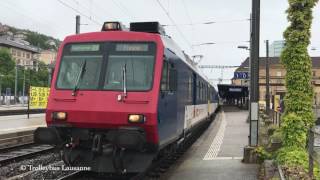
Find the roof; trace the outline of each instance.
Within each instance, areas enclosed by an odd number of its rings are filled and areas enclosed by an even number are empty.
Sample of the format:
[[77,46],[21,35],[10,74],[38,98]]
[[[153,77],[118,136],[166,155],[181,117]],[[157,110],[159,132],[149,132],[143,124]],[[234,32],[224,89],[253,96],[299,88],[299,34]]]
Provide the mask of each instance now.
[[[281,65],[280,61],[280,57],[269,57],[269,65]],[[312,61],[312,67],[316,68],[320,68],[320,57],[311,57]],[[246,59],[246,60],[241,63],[240,67],[235,70],[237,71],[245,69],[243,68],[248,68],[249,66],[249,58]],[[259,62],[259,66],[265,66],[266,61],[266,57],[260,57]]]
[[227,84],[218,84],[218,86],[219,96],[224,99],[230,99],[235,98],[248,97],[249,92],[248,90],[248,86],[235,85]]
[[35,53],[39,53],[38,48],[33,46],[27,45],[11,40],[4,38],[0,38],[0,45],[3,45],[17,48],[21,49]]

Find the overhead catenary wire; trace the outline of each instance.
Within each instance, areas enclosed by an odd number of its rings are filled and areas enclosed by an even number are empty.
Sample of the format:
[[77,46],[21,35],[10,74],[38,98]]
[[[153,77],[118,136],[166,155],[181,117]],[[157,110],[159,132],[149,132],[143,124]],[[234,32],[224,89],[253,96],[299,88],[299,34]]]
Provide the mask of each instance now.
[[[48,20],[45,20],[39,16],[38,16],[35,18],[34,16],[30,16],[30,15],[26,9],[22,9],[20,6],[20,10],[15,6],[12,4],[10,3],[13,1],[7,2],[9,1],[2,1],[2,5],[5,6],[13,11],[14,11],[18,14],[22,15],[23,18],[26,18],[38,24],[42,24],[45,29],[49,30],[53,29],[57,31],[60,29],[56,27],[59,26],[61,30],[62,29],[67,29],[59,24],[57,24],[53,25],[52,22],[48,23]],[[11,12],[10,10],[9,12]]]
[[[248,18],[246,19],[236,19],[232,20],[218,21],[210,21],[198,22],[192,23],[180,24],[177,25],[181,26],[187,26],[202,25],[210,25],[224,23],[230,23],[245,22],[250,22],[250,19]],[[168,25],[163,25],[166,26],[170,27],[171,26],[176,26],[172,24],[166,24]]]
[[[72,0],[77,6],[82,7],[82,8],[90,13],[90,17],[89,15],[90,18],[95,17],[99,19],[101,22],[101,18],[96,15],[96,14],[92,12],[92,7],[91,9],[92,5],[92,1],[90,1],[91,5],[90,3],[90,8],[86,7],[88,6],[83,5],[77,0]],[[78,10],[80,11],[79,7]]]
[[[187,6],[185,2],[185,0],[181,0],[182,3],[186,13],[188,21],[191,23],[189,24],[193,24],[193,21],[188,10]],[[194,25],[191,25],[192,36],[190,37],[192,37],[192,41],[197,38],[196,36],[195,29]],[[193,46],[192,47],[193,49]]]
[[57,0],[59,3],[68,8],[78,13],[82,16],[86,18],[91,21],[97,25],[101,26],[103,24],[97,21],[91,17],[83,13],[70,5],[66,3],[61,0]]
[[165,13],[168,18],[174,25],[180,35],[184,40],[186,43],[191,49],[192,51],[193,49],[193,48],[191,44],[185,36],[180,29],[176,24],[176,23],[172,17],[171,17],[169,13],[166,9],[161,3],[160,0],[156,0],[159,5],[161,8]]
[[132,20],[134,19],[132,15],[131,16],[130,12],[120,1],[112,0],[113,3],[121,10],[123,14],[127,16]]

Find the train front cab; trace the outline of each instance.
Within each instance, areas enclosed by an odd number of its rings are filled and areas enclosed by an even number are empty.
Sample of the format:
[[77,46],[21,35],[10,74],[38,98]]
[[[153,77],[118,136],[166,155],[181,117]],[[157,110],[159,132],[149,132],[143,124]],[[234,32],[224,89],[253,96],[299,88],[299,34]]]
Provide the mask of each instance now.
[[[175,145],[189,133],[208,118],[214,111],[214,106],[210,105],[215,102],[213,98],[214,89],[189,65],[183,59],[184,54],[174,48],[168,48],[158,35],[151,35],[147,33],[114,32],[108,34],[94,33],[69,37],[62,47],[68,42],[81,42],[90,39],[94,42],[101,39],[91,39],[95,37],[108,37],[102,42],[118,37],[122,41],[129,42],[127,38],[135,40],[140,36],[142,42],[156,42],[157,46],[154,70],[154,78],[152,84],[152,90],[144,93],[134,92],[128,92],[126,99],[127,103],[119,102],[119,95],[122,95],[122,89],[118,91],[94,91],[78,90],[75,98],[72,94],[73,89],[58,90],[51,88],[46,118],[49,128],[39,128],[35,133],[35,139],[46,144],[57,144],[64,152],[64,160],[67,164],[90,167],[95,172],[142,172],[151,164],[153,159],[170,145]],[[128,123],[129,114],[138,112],[145,114],[147,120],[144,125],[136,125]],[[55,117],[54,112],[67,111],[66,120],[63,124],[53,120]],[[59,67],[63,49],[59,50],[57,65]],[[72,140],[81,140],[71,144],[65,142],[66,137]],[[53,79],[55,84],[59,71],[57,67]],[[83,102],[95,101],[95,106],[89,106]],[[101,136],[108,143],[99,145]],[[81,149],[73,146],[82,142]],[[152,148],[144,149],[146,144],[150,144]]]
[[[151,163],[158,151],[157,105],[160,85],[161,71],[163,53],[162,48],[162,44],[158,35],[152,35],[144,33],[135,33],[115,32],[106,37],[115,37],[113,36],[135,39],[141,35],[141,42],[120,39],[118,43],[99,43],[115,50],[119,49],[122,51],[129,49],[123,45],[134,44],[151,44],[148,48],[156,47],[153,52],[154,60],[152,76],[147,78],[153,78],[150,82],[152,86],[150,90],[140,91],[134,91],[127,89],[127,96],[123,98],[124,92],[122,86],[117,90],[84,90],[80,89],[74,92],[74,89],[60,89],[52,88],[51,91],[46,116],[48,128],[38,128],[35,133],[35,138],[36,142],[47,144],[55,144],[58,148],[62,148],[64,154],[63,158],[66,163],[71,165],[91,167],[92,171],[103,172],[140,172],[145,170]],[[71,44],[70,50],[75,41],[80,41],[75,37],[84,37],[85,40],[92,34],[69,37],[62,47],[66,47]],[[64,48],[61,48],[57,63],[57,67],[53,79],[53,83],[58,82],[59,64],[63,58],[63,54]],[[142,114],[141,123],[137,122],[129,122],[132,114],[137,114],[132,119],[136,119],[137,115]],[[134,55],[141,56],[137,53],[128,52],[125,57]],[[131,66],[127,68],[127,73],[131,72]],[[117,71],[123,70],[119,67],[114,69]],[[91,107],[90,102],[96,102]],[[109,57],[111,57],[109,50],[108,52]],[[111,41],[106,38],[106,42]],[[133,50],[138,49],[134,46]],[[71,56],[75,56],[71,52]],[[118,44],[122,46],[115,46]]]

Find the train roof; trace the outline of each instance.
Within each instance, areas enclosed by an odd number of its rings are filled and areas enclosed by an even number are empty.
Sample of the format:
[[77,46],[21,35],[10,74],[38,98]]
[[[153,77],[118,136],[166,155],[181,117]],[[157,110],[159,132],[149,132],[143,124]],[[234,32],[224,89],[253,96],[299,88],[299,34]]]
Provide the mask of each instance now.
[[170,37],[166,35],[164,30],[162,26],[157,22],[142,22],[130,23],[130,29],[128,29],[119,22],[105,22],[102,28],[101,32],[97,32],[85,33],[77,35],[73,35],[66,37],[65,41],[84,40],[88,40],[92,38],[97,39],[103,39],[103,34],[106,33],[116,33],[114,34],[120,33],[124,36],[131,37],[139,34],[149,39],[150,38],[154,40],[160,37],[161,40],[166,48],[170,49],[173,52],[186,64],[201,77],[205,80],[212,86],[214,86],[209,80],[205,74],[201,71],[199,69],[196,64],[192,61],[188,55],[183,52],[180,48]]
[[181,59],[193,70],[200,76],[205,80],[212,86],[214,86],[209,80],[207,77],[197,66],[189,57],[189,56],[182,51],[179,47],[170,37],[163,35],[162,34],[161,38],[165,47],[169,49],[173,52]]

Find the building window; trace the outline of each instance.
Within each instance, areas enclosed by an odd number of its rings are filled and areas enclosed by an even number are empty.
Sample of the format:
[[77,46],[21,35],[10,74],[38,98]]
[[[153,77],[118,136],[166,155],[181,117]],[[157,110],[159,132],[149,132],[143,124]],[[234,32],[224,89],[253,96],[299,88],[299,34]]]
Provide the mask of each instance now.
[[21,51],[17,50],[17,56],[20,57],[21,57]]
[[23,51],[22,56],[25,57],[25,52],[24,53]]
[[26,56],[29,60],[30,58],[30,53],[27,53]]
[[276,76],[281,77],[282,73],[281,75],[281,71],[277,71]]
[[278,84],[282,84],[282,79],[277,79],[276,82]]
[[16,52],[17,53],[15,49],[12,49],[12,55],[15,56],[16,56]]
[[313,78],[314,77],[316,76],[316,71],[312,71]]

